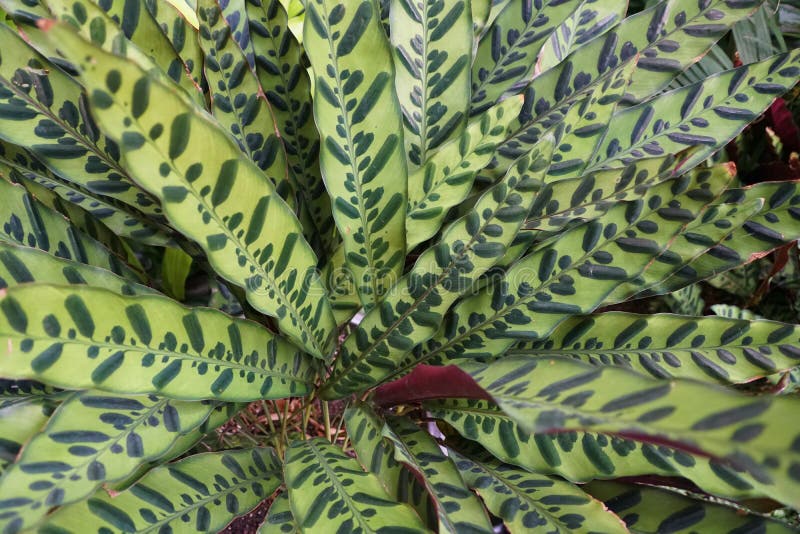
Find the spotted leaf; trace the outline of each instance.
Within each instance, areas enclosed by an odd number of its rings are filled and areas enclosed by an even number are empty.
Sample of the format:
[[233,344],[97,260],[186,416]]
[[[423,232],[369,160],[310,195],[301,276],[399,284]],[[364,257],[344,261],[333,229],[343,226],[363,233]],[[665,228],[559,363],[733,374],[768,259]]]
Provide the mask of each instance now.
[[408,505],[393,501],[373,474],[363,471],[357,461],[347,455],[339,448],[322,439],[318,438],[304,441],[295,441],[288,447],[284,468],[285,482],[288,490],[292,513],[301,531],[308,529],[319,528],[323,525],[326,530],[375,532],[402,528],[406,532],[427,532],[419,518]]
[[401,112],[394,91],[394,70],[388,43],[382,29],[375,4],[370,0],[341,4],[331,0],[315,0],[307,3],[304,30],[304,42],[315,76],[314,116],[320,131],[321,145],[320,163],[325,183],[332,200],[335,220],[344,241],[346,262],[354,277],[359,297],[366,308],[371,308],[380,301],[402,272],[405,252],[405,218],[407,169],[403,151]]
[[597,479],[656,476],[667,480],[672,477],[688,479],[709,493],[731,499],[766,496],[775,496],[790,504],[775,488],[774,483],[758,478],[723,460],[698,454],[661,443],[649,443],[616,435],[582,431],[564,431],[552,433],[529,433],[490,401],[463,399],[449,399],[425,402],[425,406],[433,416],[444,421],[464,437],[477,443],[503,462],[521,467],[531,473],[557,475],[571,481],[581,483]]
[[643,315],[610,312],[587,316],[572,316],[560,325],[545,339],[512,349],[509,353],[541,357],[570,357],[597,365],[618,365],[660,378],[676,377],[724,383],[744,383],[765,375],[794,368],[800,361],[800,327],[771,321],[734,319],[719,317],[685,317],[665,314]]
[[214,407],[208,403],[174,401],[155,397],[125,397],[104,395],[94,390],[73,395],[63,402],[44,428],[29,441],[16,461],[0,478],[0,495],[16,495],[13,503],[6,503],[4,515],[0,522],[4,529],[15,531],[28,528],[41,520],[50,508],[80,501],[92,495],[101,484],[127,476],[143,463],[165,452],[179,435],[187,433],[202,423]]
[[[311,94],[311,82],[308,72],[303,68],[304,52],[297,39],[289,29],[289,18],[284,8],[278,0],[246,0],[244,4],[249,30],[249,41],[254,53],[255,70],[276,121],[276,126],[286,149],[290,175],[294,177],[296,188],[313,222],[312,228],[322,250],[330,254],[339,240],[333,220],[330,198],[325,188],[319,165],[320,138],[314,123]],[[243,20],[241,35],[245,36]]]
[[24,187],[0,180],[0,205],[3,214],[0,232],[0,241],[39,249],[58,257],[93,266],[101,267],[132,281],[141,281],[141,275],[125,264],[121,258],[92,237],[79,230],[60,214],[42,204],[25,191]]
[[[406,359],[397,370],[401,371],[418,361],[434,357],[449,358],[468,353],[472,356],[492,356],[501,354],[517,340],[542,338],[554,327],[570,315],[593,311],[618,286],[634,278],[660,254],[675,235],[679,235],[722,190],[732,178],[728,172],[705,173],[698,172],[650,188],[645,196],[616,206],[603,216],[586,224],[575,227],[542,244],[508,269],[500,283],[482,290],[464,300],[453,309],[447,324],[428,344],[426,354]],[[670,198],[668,205],[662,205],[663,198]]]
[[215,398],[225,400],[247,400],[304,395],[308,390],[315,374],[308,357],[255,323],[230,317],[218,311],[204,308],[189,309],[159,295],[122,296],[100,288],[27,284],[7,289],[0,300],[0,331],[9,344],[8,353],[0,361],[0,376],[17,378],[36,378],[46,383],[74,389],[91,388],[124,393],[151,393],[192,400]]
[[424,165],[431,151],[449,139],[457,136],[463,131],[470,104],[470,71],[473,29],[470,2],[463,0],[391,0],[390,5],[390,36],[397,67],[395,85],[403,115],[405,130],[404,139],[407,159],[411,169]]
[[336,368],[320,394],[327,397],[337,398],[375,385],[393,373],[395,365],[417,345],[431,338],[439,328],[443,315],[458,297],[469,290],[475,280],[501,258],[521,225],[535,198],[539,182],[546,171],[549,152],[547,147],[541,152],[535,152],[519,160],[503,181],[487,191],[467,215],[454,222],[444,231],[441,241],[424,252],[409,273],[401,279],[382,303],[367,314],[355,330],[341,346]]
[[388,419],[383,429],[383,436],[390,440],[394,447],[395,458],[420,475],[426,488],[435,503],[440,531],[447,532],[461,532],[488,533],[493,532],[489,519],[480,501],[469,489],[452,458],[445,454],[433,438],[407,418],[393,417]]
[[501,462],[488,455],[477,459],[464,456],[452,450],[448,450],[468,486],[479,494],[490,511],[502,520],[510,532],[523,532],[541,529],[551,532],[593,532],[624,533],[628,532],[621,520],[604,507],[602,503],[588,495],[577,486],[554,477],[532,473]]
[[787,525],[760,516],[748,514],[743,508],[725,506],[719,503],[699,499],[680,493],[650,486],[613,482],[597,481],[586,485],[587,492],[604,502],[610,511],[618,514],[633,532],[701,532],[710,528],[715,531],[732,533],[747,531],[758,531],[767,534],[787,534],[795,531]]
[[40,530],[47,532],[79,533],[116,531],[127,532],[141,532],[156,528],[180,530],[184,532],[214,532],[220,530],[233,519],[248,512],[277,489],[281,481],[281,469],[279,460],[271,448],[249,449],[198,454],[152,470],[133,487],[113,497],[101,490],[86,501],[61,509],[50,517]]
[[[775,494],[791,502],[798,502],[799,491],[797,481],[800,456],[793,445],[797,436],[787,431],[800,404],[800,400],[786,397],[752,397],[718,386],[687,380],[656,380],[625,369],[610,366],[598,367],[567,358],[546,359],[527,356],[509,356],[489,365],[461,359],[457,364],[491,395],[501,408],[524,429],[533,433],[573,430],[640,436],[641,440],[665,440],[679,448],[692,448],[719,459],[759,480],[775,485]],[[613,388],[597,389],[599,382],[615,384]]]
[[161,209],[157,201],[134,185],[127,170],[120,163],[119,145],[99,132],[96,122],[89,112],[89,104],[79,85],[26,44],[23,40],[5,25],[0,25],[0,101],[3,111],[0,115],[0,137],[9,142],[26,148],[57,175],[86,188],[93,193],[112,197],[151,216],[160,217]]
[[51,39],[70,44],[66,49],[75,55],[84,83],[90,87],[92,107],[101,126],[118,139],[129,170],[143,187],[164,200],[165,211],[172,224],[203,247],[212,266],[225,278],[246,290],[248,301],[259,311],[277,317],[279,326],[286,335],[318,357],[326,357],[334,326],[333,316],[315,269],[316,258],[302,235],[301,225],[278,195],[270,182],[214,120],[184,97],[142,69],[136,61],[109,54],[91,45],[62,25],[54,25],[47,31]]

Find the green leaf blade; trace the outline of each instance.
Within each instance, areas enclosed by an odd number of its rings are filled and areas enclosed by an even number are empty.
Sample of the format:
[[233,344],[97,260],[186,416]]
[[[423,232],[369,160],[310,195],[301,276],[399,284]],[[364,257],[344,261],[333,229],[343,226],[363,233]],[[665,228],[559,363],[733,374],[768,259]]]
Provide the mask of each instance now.
[[253,400],[263,398],[280,398],[308,393],[314,370],[308,357],[287,342],[254,323],[229,317],[215,310],[186,308],[165,297],[157,295],[121,296],[99,288],[27,284],[6,290],[0,302],[0,330],[10,343],[12,355],[0,361],[0,375],[19,378],[38,377],[45,382],[75,389],[92,388],[121,393],[153,393],[181,399]]
[[[373,3],[367,0],[345,5],[325,0],[316,0],[308,4],[304,29],[304,44],[313,68],[315,77],[314,115],[320,131],[322,173],[332,200],[334,217],[344,241],[347,264],[353,273],[359,297],[366,308],[376,305],[402,272],[405,247],[405,210],[407,195],[407,170],[403,150],[403,139],[400,107],[393,90],[394,71],[388,44]],[[370,62],[361,61],[369,56]]]

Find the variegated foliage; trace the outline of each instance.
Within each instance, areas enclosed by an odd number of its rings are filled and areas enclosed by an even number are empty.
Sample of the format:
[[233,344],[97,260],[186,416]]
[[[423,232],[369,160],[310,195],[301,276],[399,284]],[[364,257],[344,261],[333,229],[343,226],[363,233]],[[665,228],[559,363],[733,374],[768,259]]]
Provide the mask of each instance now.
[[[800,183],[788,181],[742,186],[722,149],[800,79],[798,50],[734,66],[719,43],[732,27],[765,11],[759,0],[661,0],[628,17],[625,2],[601,0],[0,0],[0,151],[0,533],[214,532],[260,505],[265,518],[259,532],[494,532],[501,526],[510,532],[786,532],[800,501],[800,432],[797,427],[800,326],[768,320],[731,306],[706,317],[698,282],[741,268],[800,239]],[[640,298],[682,315],[630,313]],[[711,76],[693,65],[711,50],[718,67]]]

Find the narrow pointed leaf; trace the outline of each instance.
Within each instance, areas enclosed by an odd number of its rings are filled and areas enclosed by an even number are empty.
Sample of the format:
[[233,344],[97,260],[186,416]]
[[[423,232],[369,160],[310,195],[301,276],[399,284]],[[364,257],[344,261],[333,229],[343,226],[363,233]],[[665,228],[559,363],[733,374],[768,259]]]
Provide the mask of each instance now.
[[463,201],[471,191],[476,174],[491,161],[496,146],[507,137],[507,122],[519,112],[522,102],[520,98],[509,98],[485,112],[469,124],[458,139],[454,139],[440,147],[421,167],[409,175],[408,194],[408,210],[406,216],[406,246],[409,251],[437,233],[450,209]]
[[493,532],[491,523],[481,502],[469,489],[452,458],[445,454],[433,438],[408,419],[397,417],[388,419],[382,434],[392,442],[396,459],[404,463],[420,475],[437,508],[440,530],[447,532],[460,532],[489,533]]
[[196,14],[192,11],[181,12],[171,1],[162,2],[155,0],[144,1],[144,6],[149,12],[171,44],[189,75],[196,85],[200,86],[202,82],[203,53],[200,47],[198,36],[198,23]]
[[[184,63],[159,25],[157,20],[143,2],[134,3],[128,0],[44,0],[53,16],[76,27],[82,36],[109,52],[121,46],[124,48],[124,39],[128,40],[141,51],[158,67],[163,78],[170,80],[198,104],[204,104],[204,99],[199,86],[190,76]],[[75,4],[79,13],[83,12],[84,16],[75,16]]]
[[322,178],[319,162],[320,138],[314,123],[311,94],[311,80],[304,66],[304,50],[290,30],[288,15],[278,0],[246,0],[244,4],[249,28],[249,39],[254,55],[256,73],[269,103],[286,150],[289,169],[297,183],[297,190],[310,216],[322,248],[330,254],[338,240],[331,210],[331,201]]
[[762,532],[766,534],[786,534],[796,531],[784,524],[766,519],[762,516],[750,515],[740,508],[729,507],[716,503],[693,498],[673,491],[647,486],[614,482],[598,481],[587,485],[586,490],[595,497],[602,500],[611,511],[619,515],[633,533],[646,533],[669,532],[673,533],[714,531],[721,532]]
[[546,475],[536,474],[503,463],[489,456],[480,459],[470,458],[448,450],[467,484],[479,494],[492,514],[502,519],[509,532],[520,533],[541,529],[550,532],[592,532],[627,533],[624,523],[599,502],[573,484]]
[[[0,124],[0,137],[11,143],[25,147],[56,174],[85,188],[94,193],[110,196],[153,216],[159,216],[161,210],[156,201],[136,187],[121,164],[118,145],[100,133],[94,119],[89,113],[89,105],[78,84],[32,49],[6,26],[0,27],[0,101],[4,104]],[[27,65],[23,69],[16,65]]]
[[566,113],[575,106],[590,106],[592,94],[598,100],[601,96],[596,87],[605,83],[632,62],[636,63],[637,69],[626,91],[628,95],[643,99],[654,94],[674,77],[696,61],[722,35],[716,32],[693,31],[695,26],[703,27],[710,18],[722,18],[718,27],[727,27],[750,14],[758,4],[758,0],[748,0],[732,4],[725,0],[698,2],[694,0],[670,0],[657,4],[626,19],[605,34],[581,47],[556,66],[534,78],[524,90],[525,102],[516,133],[499,148],[498,162],[492,172],[496,175],[503,172],[515,159],[532,148],[544,133],[563,123]]
[[157,293],[149,287],[131,281],[104,269],[75,261],[57,257],[40,250],[0,240],[0,289],[35,282],[64,285],[71,284],[79,285],[84,284],[94,287],[100,287],[122,295],[147,294]]
[[[761,62],[748,65],[707,78],[702,82],[662,95],[653,101],[624,110],[614,117],[614,130],[604,138],[597,157],[592,160],[590,169],[618,161],[627,162],[632,159],[677,152],[690,146],[699,145],[706,147],[694,155],[693,161],[700,162],[736,136],[778,97],[795,85],[800,79],[800,50]],[[662,118],[669,116],[678,109],[680,113],[667,125]]]
[[409,506],[392,500],[373,474],[363,471],[356,460],[348,456],[339,448],[322,439],[316,439],[293,442],[287,451],[284,469],[286,486],[288,490],[292,513],[301,531],[319,528],[334,531],[350,532],[359,529],[366,533],[390,531],[394,528],[409,532],[427,532],[420,520]]
[[536,66],[539,73],[546,71],[562,62],[575,50],[592,40],[602,35],[618,24],[623,19],[627,6],[626,2],[619,2],[612,0],[584,0],[561,25],[554,29],[543,45],[539,54]]
[[279,460],[271,448],[254,448],[242,450],[198,454],[153,470],[134,486],[112,498],[102,489],[87,501],[63,508],[51,516],[39,531],[45,533],[78,533],[111,531],[146,532],[161,530],[179,530],[183,532],[217,532],[233,519],[248,512],[277,489],[281,481],[281,468]]
[[334,326],[331,312],[315,270],[316,258],[303,237],[300,224],[258,168],[242,155],[235,143],[211,118],[180,94],[143,70],[135,61],[110,54],[92,46],[63,26],[55,24],[47,34],[76,56],[83,80],[90,88],[93,109],[102,127],[118,136],[128,168],[141,185],[164,200],[164,209],[172,224],[203,247],[211,264],[224,278],[246,289],[248,300],[257,310],[276,317],[283,332],[318,357],[325,357]]
[[[709,247],[709,253],[692,259],[684,269],[675,273],[675,275],[641,292],[639,296],[655,295],[670,292],[700,280],[708,278],[761,257],[773,250],[800,237],[800,182],[768,182],[744,189],[727,191],[723,200],[740,205],[746,205],[759,198],[765,199],[763,208],[742,225],[733,228],[721,243]],[[696,233],[708,233],[707,224],[694,229]]]
[[164,453],[178,437],[198,426],[207,418],[213,406],[208,403],[173,401],[156,397],[124,397],[104,395],[93,390],[75,394],[61,404],[43,429],[24,448],[19,458],[0,478],[0,496],[15,496],[14,504],[7,505],[0,526],[12,529],[26,529],[40,521],[51,507],[65,505],[82,500],[92,495],[101,484],[126,477],[142,463]]
[[768,374],[788,370],[800,364],[800,327],[771,321],[731,319],[720,317],[685,317],[665,314],[643,315],[610,312],[589,316],[573,316],[565,321],[543,340],[534,342],[523,348],[516,348],[507,353],[541,357],[571,357],[597,365],[614,365],[627,367],[656,378],[691,378],[703,381],[730,383],[747,382]]
[[720,460],[697,454],[659,443],[649,443],[602,433],[578,431],[532,434],[490,402],[479,400],[449,399],[425,402],[425,406],[434,417],[442,419],[464,437],[477,443],[502,461],[535,473],[557,475],[571,481],[581,483],[596,479],[653,476],[689,479],[705,491],[722,497],[736,499],[767,496],[780,497],[774,485]]
[[[465,299],[452,310],[448,326],[429,342],[422,359],[433,357],[450,358],[469,352],[473,356],[491,356],[501,354],[517,340],[541,338],[568,316],[593,311],[617,286],[638,276],[664,249],[673,237],[681,232],[724,188],[730,180],[730,175],[726,172],[696,173],[650,188],[645,196],[616,206],[604,216],[570,230],[543,244],[511,267],[500,283]],[[414,362],[410,357],[397,370],[402,371]],[[664,198],[672,199],[667,207],[661,204]]]
[[128,266],[117,256],[96,240],[73,226],[60,214],[43,205],[26,192],[23,187],[0,180],[0,205],[3,209],[3,224],[0,230],[0,241],[32,247],[48,252],[55,256],[107,269],[130,280],[140,280],[140,275]]
[[407,169],[403,151],[403,140],[400,108],[394,92],[394,74],[389,46],[380,24],[377,8],[371,0],[340,4],[327,0],[308,1],[304,30],[304,45],[314,70],[315,81],[314,114],[321,136],[321,169],[332,200],[335,221],[344,240],[347,264],[354,276],[359,297],[366,308],[376,305],[402,272],[405,248],[405,218]]
[[422,2],[411,0],[391,0],[390,33],[396,67],[395,86],[403,114],[405,130],[404,136],[406,157],[412,169],[424,165],[431,151],[449,139],[459,135],[464,127],[470,104],[470,73],[473,27],[469,0],[430,0]]
[[367,404],[360,404],[345,411],[345,424],[358,459],[362,466],[376,476],[392,499],[409,504],[429,527],[437,524],[436,512],[425,488],[413,473],[396,458],[394,446],[381,432],[385,423]]
[[69,388],[93,388],[122,393],[151,393],[192,400],[215,398],[223,400],[249,400],[303,395],[308,392],[314,373],[307,356],[255,323],[230,317],[211,309],[189,309],[159,295],[121,296],[103,289],[78,286],[51,286],[37,284],[8,288],[0,300],[0,332],[8,341],[9,349],[0,362],[0,375],[15,378],[37,378],[47,383]]
[[66,201],[80,206],[118,235],[131,238],[155,246],[163,246],[171,242],[170,229],[142,213],[137,209],[114,198],[95,193],[83,185],[63,178],[55,174],[25,149],[0,140],[0,169],[9,168],[14,181],[31,181],[48,189]]
[[286,202],[293,202],[294,188],[289,181],[285,150],[275,127],[275,119],[261,87],[244,54],[232,36],[232,32],[216,0],[199,0],[197,13],[200,23],[199,38],[204,54],[204,73],[209,85],[209,94],[212,114],[237,142],[242,152],[248,155],[261,170],[274,181],[276,189]]
[[[681,448],[692,448],[721,459],[761,481],[775,484],[775,494],[791,503],[800,502],[800,488],[797,483],[800,454],[796,449],[797,434],[786,430],[800,405],[800,400],[786,397],[753,397],[734,392],[729,389],[689,380],[656,380],[627,370],[614,367],[596,367],[570,359],[557,358],[551,360],[522,356],[511,356],[488,365],[462,360],[457,364],[488,392],[503,410],[526,430],[535,433],[563,430],[582,430],[616,434],[637,434],[643,439],[667,440]],[[595,389],[600,381],[614,384],[613,388]]]
[[537,57],[548,37],[572,12],[576,6],[574,0],[568,2],[523,0],[518,2],[511,1],[506,4],[484,36],[480,40],[472,67],[472,97],[471,114],[475,115],[493,105],[506,93],[516,93],[526,85],[534,71]]

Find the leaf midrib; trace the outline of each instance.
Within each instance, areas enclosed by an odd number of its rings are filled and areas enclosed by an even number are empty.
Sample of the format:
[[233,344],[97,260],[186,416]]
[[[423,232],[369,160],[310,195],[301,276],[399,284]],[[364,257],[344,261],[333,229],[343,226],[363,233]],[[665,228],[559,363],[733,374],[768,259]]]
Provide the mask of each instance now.
[[[1,83],[30,105],[39,113],[49,118],[72,137],[78,141],[111,168],[126,178],[131,185],[135,185],[127,172],[119,164],[113,160],[98,147],[88,140],[71,126],[52,113],[50,109],[33,99],[26,93],[18,89],[18,86],[4,77],[0,75],[0,83]],[[137,189],[136,193],[141,193],[148,194],[153,202],[153,205],[158,206],[158,203],[147,193]]]
[[291,382],[310,383],[296,375],[282,373],[273,369],[247,366],[236,362],[197,355],[153,348],[143,345],[129,345],[122,343],[110,343],[89,341],[79,342],[73,339],[67,339],[56,337],[44,337],[25,334],[25,339],[44,342],[56,342],[66,346],[72,345],[97,347],[102,349],[115,350],[122,350],[126,353],[149,353],[181,360],[185,360],[222,366],[242,371],[253,372],[258,375],[276,376],[287,379]]
[[[220,218],[215,209],[209,207],[207,200],[201,196],[185,179],[184,175],[176,167],[174,160],[166,156],[160,146],[156,143],[150,143],[151,147],[159,153],[163,161],[168,161],[171,169],[185,186],[186,191],[194,197],[197,202],[203,206],[231,242],[237,244],[237,248],[244,254],[251,265],[257,268],[260,274],[271,287],[276,294],[281,295],[283,303],[302,331],[308,336],[308,340],[319,353],[324,355],[324,351],[320,345],[317,337],[303,318],[288,295],[282,290],[271,274],[257,261],[249,249]],[[207,120],[201,114],[197,112],[194,106],[190,105],[189,112],[200,121]],[[238,285],[245,288],[246,294],[250,295],[254,293],[247,287],[247,280],[242,282],[230,280]],[[121,109],[125,117],[131,117],[126,109],[115,100],[114,105]],[[270,198],[283,202],[273,188]],[[132,118],[140,131],[145,131],[137,118]],[[145,73],[144,75],[152,82],[161,83]],[[216,262],[209,256],[208,260],[212,265]],[[167,202],[163,208],[166,214],[168,204]],[[251,304],[255,304],[248,298]]]
[[[378,303],[381,299],[377,284],[378,278],[376,274],[378,270],[374,269],[375,261],[372,244],[373,240],[372,232],[368,230],[368,226],[364,207],[361,174],[358,169],[358,157],[355,153],[351,132],[350,116],[343,101],[344,93],[340,76],[339,57],[331,35],[330,27],[326,31],[326,39],[328,43],[330,61],[334,63],[334,79],[338,90],[337,97],[339,104],[338,112],[343,121],[347,144],[347,150],[350,161],[350,167],[353,177],[353,181],[357,192],[359,217],[361,221],[361,227],[364,232],[364,248],[366,252],[368,267],[374,271],[370,276],[370,283],[372,294],[371,302],[365,304],[373,305]],[[317,6],[323,11],[326,20],[330,19],[325,0],[317,2]],[[357,291],[360,300],[362,300],[361,291]],[[362,277],[359,286],[364,282]],[[347,253],[344,259],[347,263]]]
[[353,511],[352,517],[369,533],[377,533],[362,517],[361,512],[343,486],[338,475],[329,465],[325,455],[318,451],[315,441],[309,441],[305,444],[308,448],[317,459],[317,463],[324,471],[327,478],[340,496],[347,502],[348,508]]

